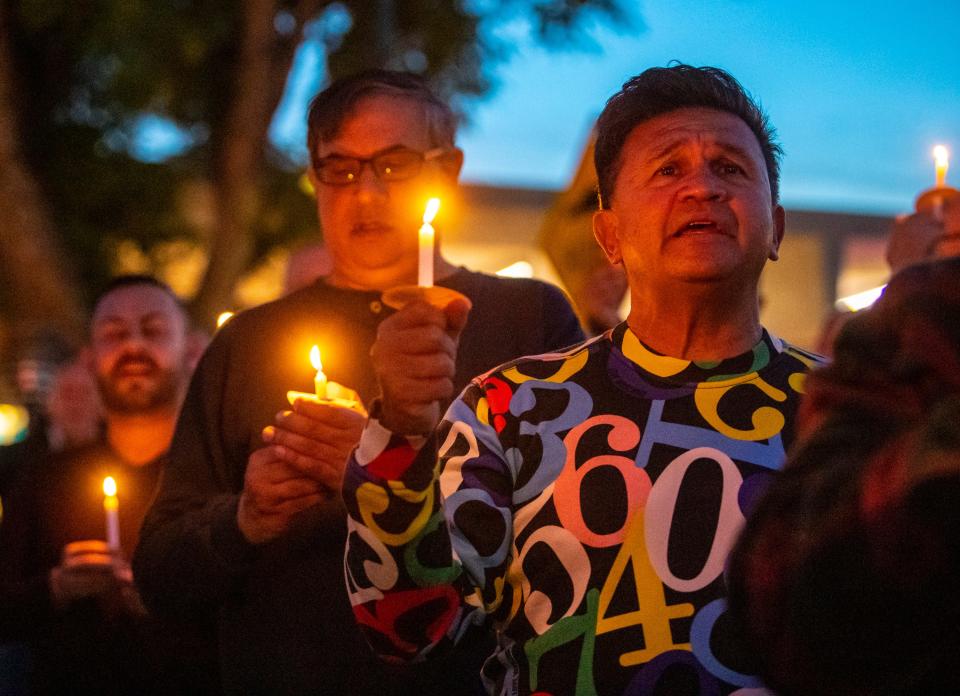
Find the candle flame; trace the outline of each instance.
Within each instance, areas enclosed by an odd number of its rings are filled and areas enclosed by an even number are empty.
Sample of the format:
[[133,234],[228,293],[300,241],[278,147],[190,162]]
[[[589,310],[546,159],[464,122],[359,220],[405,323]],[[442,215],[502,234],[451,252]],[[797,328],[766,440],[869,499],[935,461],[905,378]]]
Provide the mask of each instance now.
[[943,145],[936,145],[933,149],[933,156],[937,167],[947,168],[949,159],[949,150]]
[[216,320],[216,324],[217,328],[221,327],[234,316],[234,313],[230,311],[224,311],[219,314]]
[[435,197],[428,199],[423,217],[423,223],[428,224],[432,222],[436,215],[440,207],[440,199]]
[[116,483],[113,477],[108,476],[104,479],[103,484],[103,491],[106,497],[112,497],[116,496],[117,492],[117,488]]
[[311,348],[310,355],[310,361],[313,368],[319,372],[322,371],[322,365],[319,348],[316,344]]

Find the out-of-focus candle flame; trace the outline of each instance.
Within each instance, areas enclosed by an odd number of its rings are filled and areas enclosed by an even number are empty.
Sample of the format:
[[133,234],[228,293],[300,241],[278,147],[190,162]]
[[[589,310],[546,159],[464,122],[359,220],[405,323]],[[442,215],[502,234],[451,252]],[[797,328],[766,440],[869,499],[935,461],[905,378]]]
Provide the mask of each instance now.
[[22,440],[28,435],[29,420],[29,412],[24,407],[12,404],[0,403],[0,446],[8,445]]
[[933,155],[935,163],[936,179],[936,187],[942,187],[946,186],[946,175],[949,165],[949,150],[943,145],[936,145],[933,149]]
[[110,497],[115,497],[117,494],[117,488],[115,479],[109,476],[104,479],[103,484],[103,491],[105,496]]

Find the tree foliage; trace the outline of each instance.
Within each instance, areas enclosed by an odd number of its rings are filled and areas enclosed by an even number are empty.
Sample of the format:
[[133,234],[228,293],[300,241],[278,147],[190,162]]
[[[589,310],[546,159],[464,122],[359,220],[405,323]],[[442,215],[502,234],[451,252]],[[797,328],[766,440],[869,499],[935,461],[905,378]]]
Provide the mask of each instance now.
[[[535,30],[548,45],[571,46],[583,41],[588,20],[626,21],[616,0],[165,0],[0,0],[0,79],[5,75],[10,89],[0,93],[0,111],[11,114],[15,144],[0,153],[0,167],[19,166],[32,178],[38,198],[29,202],[0,180],[0,206],[21,206],[23,230],[45,229],[51,238],[38,246],[51,264],[66,262],[70,269],[45,284],[84,302],[109,278],[118,242],[131,239],[148,255],[160,244],[174,240],[193,240],[209,251],[209,264],[193,306],[196,317],[212,317],[214,308],[226,306],[237,276],[277,245],[316,233],[311,200],[296,188],[300,167],[268,142],[268,129],[283,93],[296,50],[307,39],[323,46],[326,79],[382,65],[423,72],[446,97],[486,95],[494,84],[493,66],[509,52],[485,29],[521,16],[532,17]],[[136,156],[138,135],[146,119],[157,116],[176,124],[187,137],[182,152],[160,163]],[[0,316],[14,322],[21,317],[25,289],[14,284],[0,299]],[[208,224],[201,224],[191,212],[190,191],[207,191]],[[75,336],[77,327],[62,326]]]

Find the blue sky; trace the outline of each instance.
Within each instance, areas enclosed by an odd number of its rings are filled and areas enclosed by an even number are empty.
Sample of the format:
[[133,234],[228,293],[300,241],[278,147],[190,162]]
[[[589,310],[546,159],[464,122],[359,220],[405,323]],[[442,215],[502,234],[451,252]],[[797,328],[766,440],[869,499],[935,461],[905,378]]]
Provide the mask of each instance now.
[[[934,184],[932,145],[944,142],[954,155],[948,182],[960,183],[960,1],[938,2],[781,2],[762,0],[678,1],[648,0],[624,3],[635,25],[626,31],[595,21],[586,26],[596,50],[549,51],[536,43],[525,20],[518,19],[497,29],[498,38],[513,47],[509,60],[492,68],[499,86],[491,96],[468,105],[472,121],[461,131],[460,144],[466,152],[465,181],[553,189],[562,188],[572,175],[591,124],[607,99],[630,75],[675,59],[697,65],[715,65],[730,71],[764,104],[785,148],[782,177],[782,198],[787,207],[890,214],[910,210],[917,192]],[[275,138],[296,148],[302,137],[303,105],[317,85],[308,80],[292,78],[285,103],[273,129]],[[298,75],[317,74],[322,68],[322,55],[309,47],[297,57]]]

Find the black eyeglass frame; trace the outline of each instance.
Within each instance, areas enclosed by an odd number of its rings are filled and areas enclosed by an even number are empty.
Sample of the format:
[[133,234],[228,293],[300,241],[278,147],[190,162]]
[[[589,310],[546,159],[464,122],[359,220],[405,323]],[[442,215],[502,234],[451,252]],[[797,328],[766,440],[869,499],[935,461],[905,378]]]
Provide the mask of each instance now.
[[[438,147],[422,152],[401,146],[389,148],[376,153],[370,157],[366,158],[351,157],[343,155],[333,154],[323,158],[315,158],[312,164],[317,180],[327,186],[342,187],[350,186],[358,183],[364,167],[369,165],[379,181],[386,183],[408,180],[414,178],[420,174],[425,163],[450,154],[452,150],[446,147]],[[416,171],[400,177],[385,178],[376,163],[381,158],[398,153],[417,155],[417,162]],[[348,181],[328,181],[323,178],[323,164],[332,161],[337,161],[347,163],[358,163],[354,178]]]

